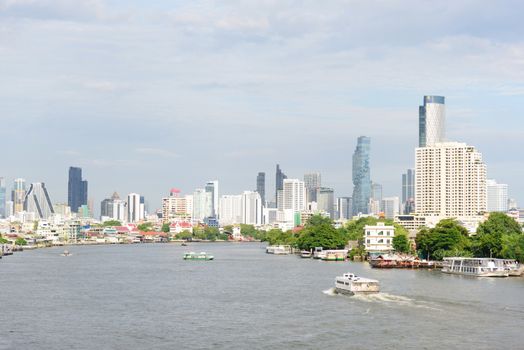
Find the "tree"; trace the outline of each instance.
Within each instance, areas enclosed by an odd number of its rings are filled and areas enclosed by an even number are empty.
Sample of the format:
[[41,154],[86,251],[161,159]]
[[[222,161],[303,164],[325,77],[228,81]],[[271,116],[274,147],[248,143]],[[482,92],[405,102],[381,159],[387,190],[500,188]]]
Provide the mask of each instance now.
[[152,229],[153,223],[149,222],[144,222],[146,223],[139,224],[137,227],[140,231],[147,232],[151,231]]
[[27,245],[27,241],[25,239],[21,238],[17,238],[15,241],[15,245],[22,246],[23,246]]
[[283,232],[281,229],[272,229],[265,233],[265,240],[271,245],[295,245],[296,243],[297,237],[290,231]]
[[186,230],[181,232],[176,235],[176,239],[184,240],[188,240],[192,239],[193,235],[192,233]]
[[393,247],[397,252],[404,253],[409,253],[411,250],[411,245],[407,236],[407,235],[403,234],[399,234],[395,233],[395,236],[394,236],[392,241]]
[[[475,255],[482,257],[495,257],[499,258],[503,257],[503,236],[522,235],[522,229],[518,223],[512,218],[503,213],[496,212],[490,214],[489,218],[485,222],[480,224],[477,230],[477,234],[474,240],[473,244]],[[506,242],[512,241],[512,238],[507,238]],[[507,247],[506,252],[508,251],[509,247]]]
[[170,231],[170,224],[168,223],[164,223],[162,226],[161,231],[165,233],[169,233]]
[[121,222],[117,220],[110,220],[103,222],[103,226],[105,227],[118,226],[122,226]]
[[6,239],[0,236],[0,244],[6,244],[10,242]]
[[428,259],[433,258],[441,261],[443,257],[452,256],[473,256],[470,250],[471,244],[469,237],[468,231],[455,220],[453,219],[444,219],[439,222],[435,228],[429,229],[423,228],[416,237],[416,242],[417,248],[420,254]]
[[520,262],[524,262],[524,234],[506,234],[502,236],[502,245],[501,256],[506,259],[515,259]]
[[322,247],[326,249],[338,249],[342,248],[346,245],[347,240],[343,233],[334,228],[333,224],[331,219],[317,215],[313,215],[310,219],[303,230],[301,231],[297,240],[297,244],[300,249],[310,250],[316,247]]

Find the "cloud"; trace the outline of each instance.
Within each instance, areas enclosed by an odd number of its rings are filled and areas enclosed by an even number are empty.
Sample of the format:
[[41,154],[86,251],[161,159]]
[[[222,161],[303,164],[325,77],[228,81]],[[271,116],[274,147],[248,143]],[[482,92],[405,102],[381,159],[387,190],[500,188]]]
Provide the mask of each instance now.
[[106,17],[106,8],[102,2],[98,0],[0,0],[0,17],[25,18],[43,20],[79,20],[81,21],[102,19]]
[[159,148],[141,147],[142,148],[137,148],[135,149],[136,153],[143,155],[151,156],[155,156],[167,158],[175,158],[179,157],[179,155],[169,150]]

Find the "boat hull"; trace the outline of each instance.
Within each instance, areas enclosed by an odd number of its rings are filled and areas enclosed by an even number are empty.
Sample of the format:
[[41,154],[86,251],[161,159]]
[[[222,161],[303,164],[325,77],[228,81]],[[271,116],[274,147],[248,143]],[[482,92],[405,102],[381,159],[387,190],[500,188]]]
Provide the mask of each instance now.
[[443,273],[456,275],[460,275],[476,277],[507,277],[509,276],[509,272],[505,271],[494,271],[490,272],[474,273],[469,273],[454,271],[450,271],[443,269],[440,271]]

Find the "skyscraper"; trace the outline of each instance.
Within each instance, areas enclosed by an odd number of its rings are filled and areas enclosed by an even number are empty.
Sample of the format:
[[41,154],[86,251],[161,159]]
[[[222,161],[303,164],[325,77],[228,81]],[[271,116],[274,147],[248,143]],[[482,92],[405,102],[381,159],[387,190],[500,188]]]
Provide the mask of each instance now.
[[24,202],[26,195],[26,183],[25,179],[19,178],[14,180],[14,183],[12,192],[11,199],[13,203],[13,214],[16,214],[24,210]]
[[242,205],[243,195],[223,195],[220,199],[220,203],[219,220],[221,225],[227,225],[238,224],[242,223],[242,215],[243,217]]
[[207,191],[204,189],[196,189],[193,194],[193,221],[202,223],[207,218],[212,217],[213,206],[212,199],[212,192]]
[[500,184],[493,180],[487,180],[487,212],[504,212],[508,211],[508,184]]
[[82,180],[82,169],[78,167],[69,167],[68,193],[68,204],[70,207],[72,212],[78,212],[78,209],[83,205],[87,205],[88,184],[86,180]]
[[283,183],[284,179],[287,179],[287,177],[281,170],[279,166],[279,164],[277,164],[276,167],[276,174],[275,193],[275,200],[277,203],[277,207],[278,205],[278,191],[283,190]]
[[424,96],[423,106],[419,106],[419,147],[424,147],[433,145],[437,143],[445,141],[445,98],[442,96]]
[[318,201],[317,196],[317,191],[321,186],[321,174],[319,173],[308,173],[304,175],[304,181],[306,189],[306,201],[309,202],[316,202]]
[[216,180],[212,181],[208,181],[205,186],[205,191],[210,193],[211,195],[211,214],[207,216],[209,217],[216,217],[218,216],[219,204],[218,181]]
[[35,213],[39,219],[48,219],[54,212],[53,206],[51,201],[47,190],[44,183],[32,183],[29,189],[26,194],[24,201],[23,208],[25,211]]
[[341,197],[337,198],[337,207],[338,213],[337,218],[343,220],[351,219],[352,217],[352,198],[350,197]]
[[136,193],[129,193],[127,201],[127,214],[128,212],[127,218],[129,222],[134,223],[144,219],[144,206],[141,202],[141,196]]
[[262,203],[265,207],[265,172],[259,172],[257,176],[256,185],[256,191],[260,194],[262,202]]
[[368,214],[368,203],[371,196],[370,161],[370,138],[365,136],[358,137],[357,146],[353,155],[353,166],[352,168],[354,189],[353,192],[353,212],[355,215],[359,213]]
[[241,205],[242,205],[241,211],[242,219],[242,223],[246,224],[255,225],[262,225],[263,211],[263,207],[261,202],[261,198],[259,193],[251,191],[244,191],[242,195]]
[[415,211],[414,201],[415,193],[415,169],[407,169],[406,173],[402,175],[402,210],[404,214],[409,214]]
[[316,192],[317,206],[318,210],[322,210],[329,214],[331,219],[335,219],[335,207],[334,190],[331,188],[323,187],[319,187]]
[[5,218],[6,216],[6,188],[5,179],[2,177],[0,177],[0,218]]
[[398,197],[386,197],[380,202],[382,202],[381,206],[382,206],[384,213],[385,218],[388,219],[393,219],[396,217],[395,216],[399,215],[400,206],[400,202]]
[[283,210],[291,210],[294,212],[300,212],[306,208],[306,202],[305,198],[306,194],[304,182],[297,179],[284,179],[283,182],[282,198],[283,206],[282,205]]

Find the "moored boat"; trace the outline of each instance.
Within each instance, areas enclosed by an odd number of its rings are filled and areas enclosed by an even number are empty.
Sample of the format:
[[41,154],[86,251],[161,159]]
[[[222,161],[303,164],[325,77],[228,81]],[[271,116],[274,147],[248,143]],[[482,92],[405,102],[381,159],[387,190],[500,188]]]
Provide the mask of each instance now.
[[304,250],[300,252],[302,253],[300,254],[301,258],[310,258],[312,257],[312,253],[313,252]]
[[267,246],[266,249],[266,253],[271,254],[280,255],[284,255],[291,254],[292,251],[291,246],[287,245],[275,245],[273,246]]
[[321,258],[323,262],[324,261],[344,261],[346,260],[346,256],[344,253],[340,252],[327,252],[325,256]]
[[65,251],[60,255],[63,256],[69,256],[73,255],[67,250],[63,250]]
[[361,294],[369,294],[378,293],[380,289],[379,281],[377,280],[359,277],[352,273],[344,273],[343,276],[337,276],[335,279],[335,290],[337,293],[350,295]]
[[481,277],[509,277],[509,270],[504,267],[501,259],[485,258],[475,258],[453,257],[443,258],[443,267],[441,271],[444,273]]
[[214,258],[215,257],[211,255],[206,253],[207,252],[201,252],[197,254],[198,253],[192,252],[187,252],[189,253],[185,253],[183,259],[186,260],[213,260]]

